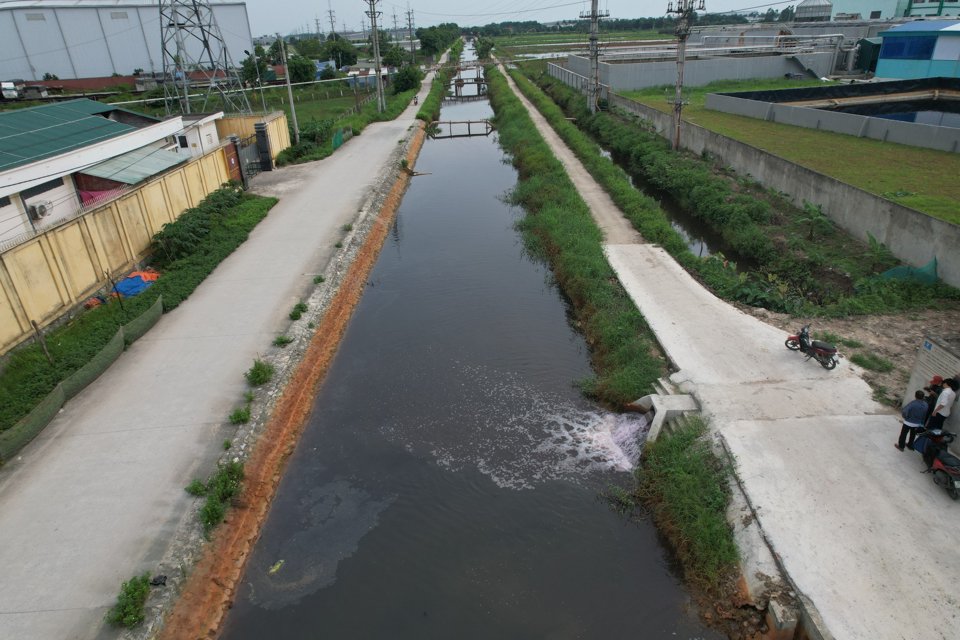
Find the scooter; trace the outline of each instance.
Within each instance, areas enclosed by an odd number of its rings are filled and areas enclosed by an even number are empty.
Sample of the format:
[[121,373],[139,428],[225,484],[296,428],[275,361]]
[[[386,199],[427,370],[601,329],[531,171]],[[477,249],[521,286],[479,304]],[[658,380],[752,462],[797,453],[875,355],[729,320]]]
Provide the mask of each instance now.
[[932,429],[924,432],[918,436],[914,443],[914,449],[920,452],[927,466],[926,473],[932,473],[935,484],[945,489],[950,497],[954,500],[960,499],[960,459],[949,452],[948,447],[956,438],[956,434],[940,429]]
[[824,368],[828,370],[834,369],[837,365],[840,357],[837,348],[833,345],[828,343],[817,341],[810,341],[809,325],[804,325],[797,335],[792,335],[787,338],[784,345],[789,349],[795,351],[800,351],[806,355],[808,359],[813,358]]

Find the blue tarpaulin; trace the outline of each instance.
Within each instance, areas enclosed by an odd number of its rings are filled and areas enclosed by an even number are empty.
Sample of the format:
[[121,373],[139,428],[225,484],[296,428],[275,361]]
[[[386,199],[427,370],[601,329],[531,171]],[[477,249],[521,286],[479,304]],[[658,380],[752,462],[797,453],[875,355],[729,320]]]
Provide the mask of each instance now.
[[115,292],[124,297],[129,297],[137,295],[153,284],[153,282],[146,281],[140,276],[132,276],[124,279],[116,284],[114,288]]

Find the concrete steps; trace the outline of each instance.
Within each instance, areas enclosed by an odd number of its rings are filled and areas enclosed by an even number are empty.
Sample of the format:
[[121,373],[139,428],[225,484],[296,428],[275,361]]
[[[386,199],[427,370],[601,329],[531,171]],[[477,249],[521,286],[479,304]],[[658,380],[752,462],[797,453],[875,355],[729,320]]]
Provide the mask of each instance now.
[[[633,402],[629,406],[644,412],[654,411],[654,417],[647,437],[647,441],[654,441],[659,436],[665,425],[669,425],[670,421],[690,413],[699,412],[699,407],[692,396],[680,393],[676,386],[666,378],[659,378],[653,385],[655,393],[643,397]],[[674,427],[667,426],[668,431]]]

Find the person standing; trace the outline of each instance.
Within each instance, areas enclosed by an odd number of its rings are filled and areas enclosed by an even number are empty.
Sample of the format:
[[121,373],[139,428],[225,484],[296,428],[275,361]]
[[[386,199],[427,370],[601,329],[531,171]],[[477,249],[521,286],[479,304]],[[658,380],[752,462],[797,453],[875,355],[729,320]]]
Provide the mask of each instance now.
[[927,422],[927,430],[941,429],[944,422],[950,415],[951,409],[957,397],[957,390],[960,389],[960,384],[954,377],[943,381],[944,387],[936,401],[935,407]]
[[928,405],[928,417],[932,415],[940,394],[944,387],[944,378],[939,375],[935,375],[930,381],[927,387],[924,388],[927,394],[925,399]]
[[919,430],[923,428],[930,408],[924,398],[924,393],[921,389],[915,392],[915,399],[904,406],[901,413],[903,418],[901,431],[896,448],[903,452],[905,446],[913,450],[914,440]]

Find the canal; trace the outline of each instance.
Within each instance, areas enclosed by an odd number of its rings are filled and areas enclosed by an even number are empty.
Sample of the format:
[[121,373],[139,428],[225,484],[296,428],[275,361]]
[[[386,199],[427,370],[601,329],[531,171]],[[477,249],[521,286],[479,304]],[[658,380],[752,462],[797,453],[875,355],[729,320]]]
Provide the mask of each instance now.
[[[515,224],[524,213],[505,202],[517,176],[493,136],[426,141],[414,177],[327,378],[317,394],[309,422],[292,456],[225,625],[223,637],[231,639],[324,637],[412,639],[453,638],[719,638],[701,625],[651,522],[624,521],[599,496],[610,483],[629,484],[646,426],[641,416],[611,414],[581,397],[576,382],[591,374],[587,344],[570,325],[570,310],[544,265],[527,254]],[[445,105],[441,120],[475,120],[492,115],[486,101]]]

